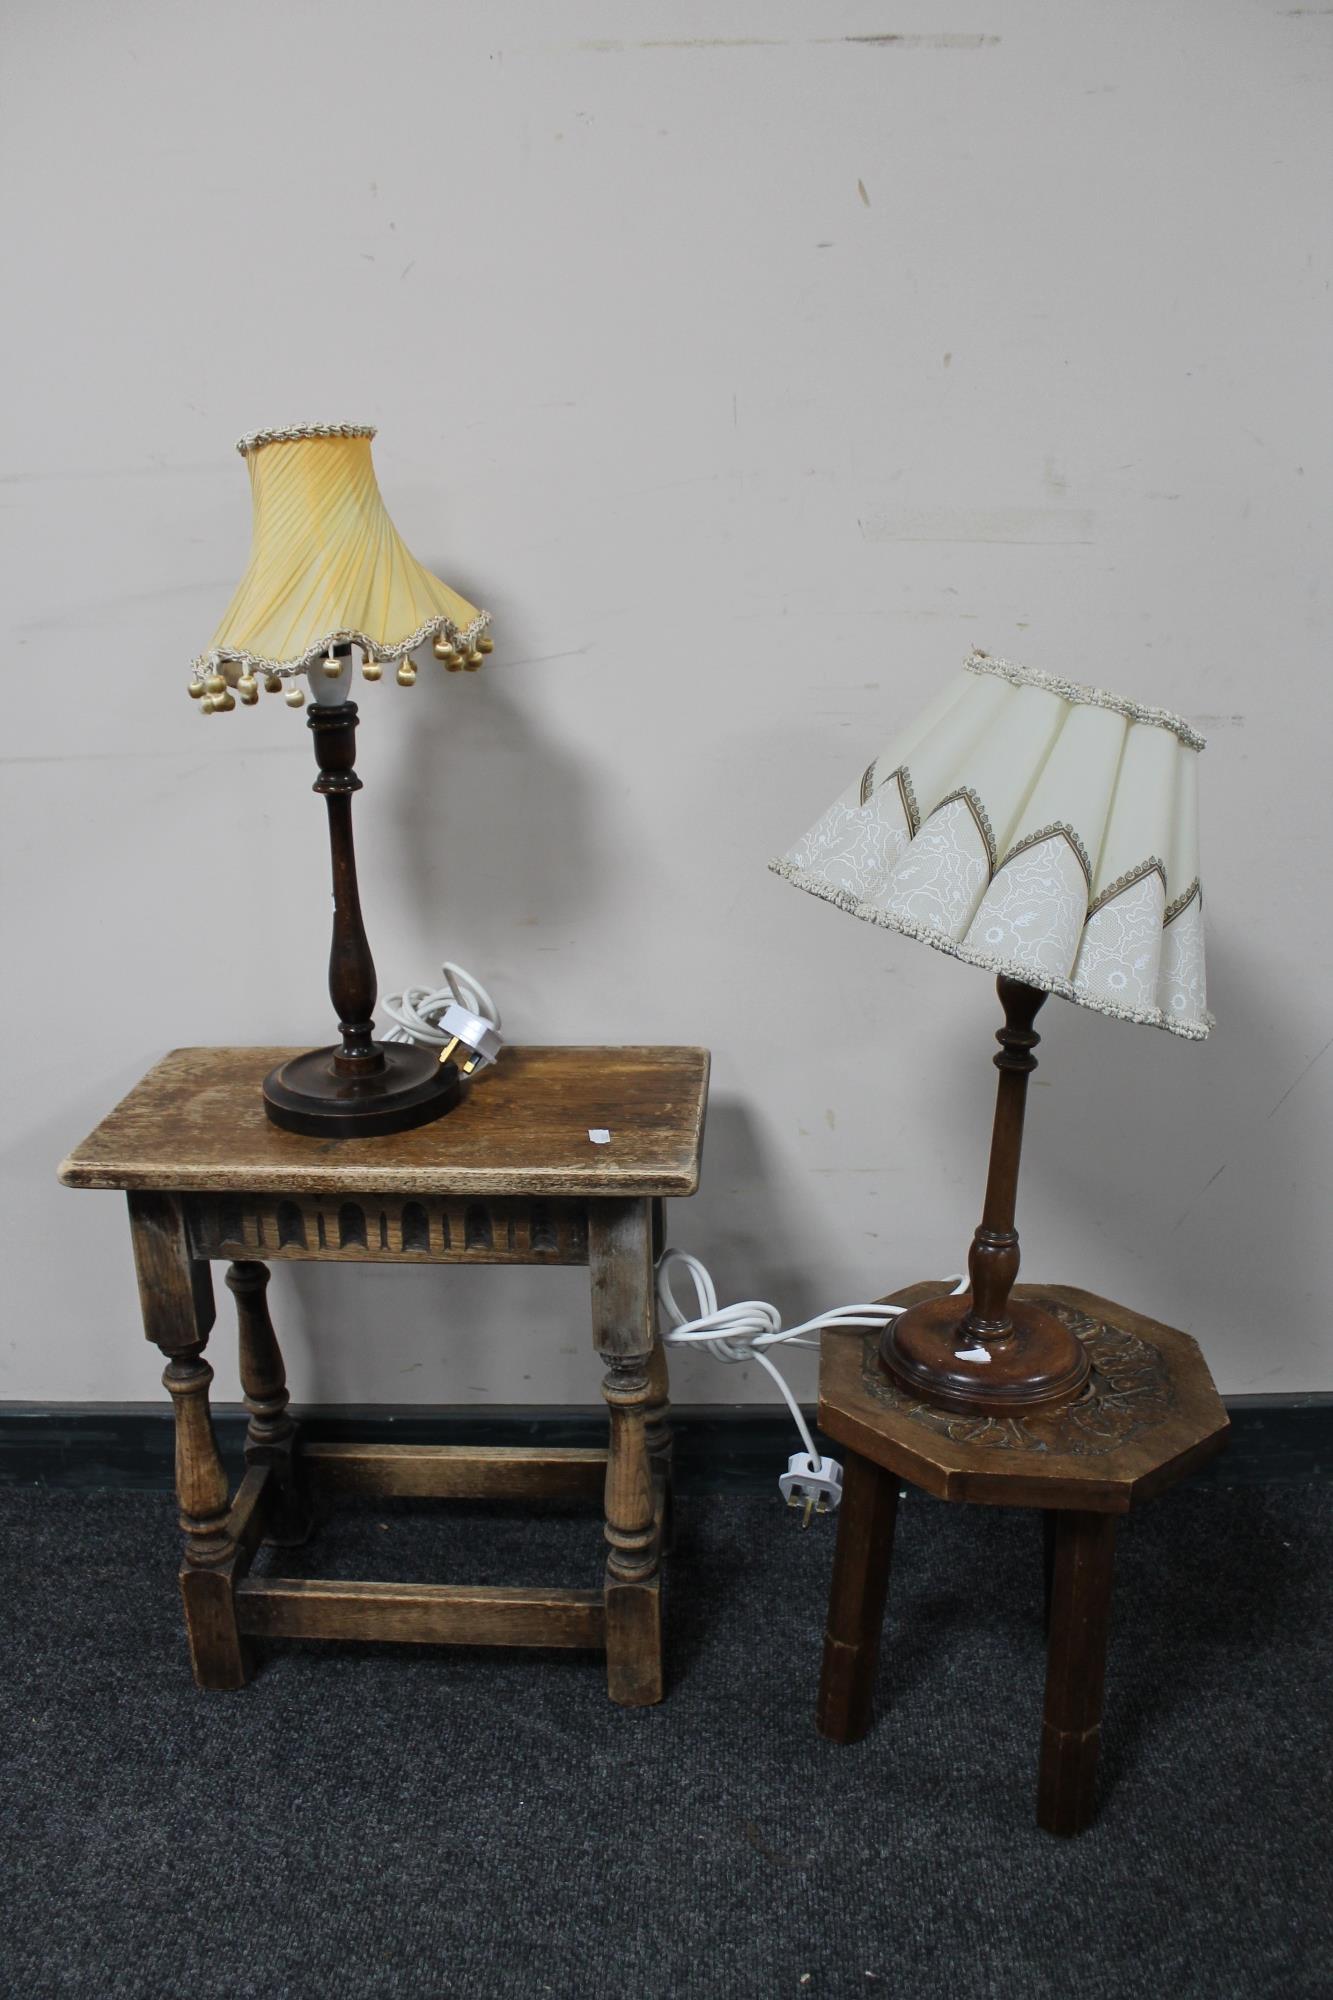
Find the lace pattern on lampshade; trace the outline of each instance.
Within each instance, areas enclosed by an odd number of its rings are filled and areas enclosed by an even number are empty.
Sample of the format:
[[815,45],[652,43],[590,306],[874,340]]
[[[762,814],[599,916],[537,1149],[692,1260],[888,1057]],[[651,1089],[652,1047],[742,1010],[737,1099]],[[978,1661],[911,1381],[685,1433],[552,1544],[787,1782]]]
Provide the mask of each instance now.
[[1194,765],[1203,742],[1180,716],[975,654],[954,688],[885,750],[773,868],[819,898],[990,971],[1004,973],[1108,1015],[1162,1027],[1189,1040],[1207,1036],[1201,887],[1198,876]]

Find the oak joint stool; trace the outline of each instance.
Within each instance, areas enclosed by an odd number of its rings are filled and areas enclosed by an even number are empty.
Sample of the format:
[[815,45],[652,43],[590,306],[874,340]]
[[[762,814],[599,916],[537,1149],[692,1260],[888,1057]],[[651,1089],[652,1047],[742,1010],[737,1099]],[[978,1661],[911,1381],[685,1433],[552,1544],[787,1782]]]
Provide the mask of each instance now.
[[[944,1500],[1041,1508],[1045,1541],[1048,1656],[1036,1822],[1052,1834],[1075,1835],[1091,1821],[1100,1736],[1116,1518],[1191,1472],[1223,1444],[1230,1423],[1194,1339],[1081,1290],[1062,1286],[1019,1286],[1013,1294],[1062,1320],[1083,1344],[1092,1367],[1087,1387],[1063,1406],[1001,1416],[967,1414],[926,1404],[897,1383],[878,1364],[878,1333],[829,1329],[821,1340],[819,1422],[827,1435],[848,1450],[817,1711],[819,1733],[841,1744],[859,1740],[870,1728],[878,1650],[886,1603],[900,1479]],[[892,1295],[888,1303],[909,1307],[945,1292],[947,1284],[920,1284]]]
[[[181,1049],[161,1061],[60,1168],[65,1185],[126,1191],[145,1333],[168,1357],[163,1381],[175,1404],[177,1492],[185,1544],[180,1578],[193,1671],[201,1688],[234,1690],[251,1678],[254,1641],[270,1637],[604,1649],[610,1699],[634,1707],[662,1699],[660,1564],[670,1497],[671,1449],[667,1368],[656,1322],[655,1274],[665,1198],[694,1194],[698,1181],[710,1058],[699,1048],[509,1048],[447,1118],[392,1138],[318,1140],[283,1132],[265,1119],[259,1084],[292,1050],[240,1048]],[[288,1259],[350,1263],[588,1265],[594,1345],[606,1366],[607,1450],[301,1442],[266,1297],[271,1263]],[[386,1496],[516,1499],[603,1496],[607,1561],[602,1589],[325,1581],[248,1573],[260,1543],[291,1547],[308,1536],[312,1490]],[[206,1343],[215,1318],[210,1264],[223,1261],[237,1309],[241,1379],[249,1417],[243,1478],[232,1496],[211,1421]]]

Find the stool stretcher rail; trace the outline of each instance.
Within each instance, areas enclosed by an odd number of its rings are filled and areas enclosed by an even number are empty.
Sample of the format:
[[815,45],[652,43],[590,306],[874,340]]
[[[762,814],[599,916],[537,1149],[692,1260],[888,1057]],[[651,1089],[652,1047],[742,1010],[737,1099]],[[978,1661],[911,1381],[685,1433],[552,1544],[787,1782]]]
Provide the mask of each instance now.
[[314,1483],[322,1490],[408,1498],[510,1499],[598,1499],[602,1495],[608,1455],[606,1449],[395,1445],[372,1443],[321,1443],[305,1445],[301,1462]]
[[606,1642],[603,1592],[556,1588],[434,1585],[413,1583],[249,1578],[238,1584],[235,1597],[238,1627],[248,1636],[274,1638],[601,1649]]

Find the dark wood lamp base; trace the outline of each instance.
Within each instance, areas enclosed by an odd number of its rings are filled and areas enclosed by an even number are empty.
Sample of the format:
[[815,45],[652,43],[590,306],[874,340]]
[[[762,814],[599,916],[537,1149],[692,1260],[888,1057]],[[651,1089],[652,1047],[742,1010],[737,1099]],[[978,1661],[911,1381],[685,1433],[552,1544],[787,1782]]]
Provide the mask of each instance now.
[[384,1059],[381,1067],[368,1074],[348,1075],[339,1071],[337,1045],[305,1052],[275,1069],[264,1079],[263,1094],[267,1117],[277,1127],[308,1136],[334,1138],[398,1134],[427,1124],[455,1107],[462,1091],[456,1063],[440,1062],[437,1051],[408,1044],[372,1043],[372,1052]]
[[[329,991],[338,1020],[342,1042],[295,1055],[264,1078],[263,1099],[268,1120],[284,1130],[311,1137],[335,1139],[399,1134],[430,1123],[459,1104],[461,1091],[457,1064],[441,1061],[435,1049],[373,1040],[377,982],[359,900],[352,826],[352,797],[362,784],[354,769],[357,708],[351,700],[317,700],[308,716],[319,774],[313,789],[326,800],[331,855],[334,917],[329,967]],[[334,656],[347,656],[350,646],[334,645]]]
[[1013,1302],[1010,1297],[1019,1269],[1019,1241],[1014,1223],[1027,1079],[1036,1065],[1033,1021],[1047,994],[1002,974],[996,983],[1006,1017],[995,1062],[1000,1073],[984,1212],[969,1252],[970,1295],[936,1297],[915,1305],[891,1323],[880,1340],[879,1363],[904,1390],[940,1407],[988,1413],[1046,1407],[1071,1400],[1086,1389],[1090,1370],[1085,1349],[1061,1321],[1032,1302]]
[[948,1296],[918,1305],[890,1324],[879,1347],[881,1364],[903,1388],[938,1406],[972,1410],[1032,1409],[1070,1400],[1085,1388],[1090,1373],[1086,1351],[1062,1323],[1036,1306],[1017,1304],[1010,1306],[1011,1330],[1001,1338],[986,1340],[969,1336],[964,1327],[971,1305],[969,1299]]

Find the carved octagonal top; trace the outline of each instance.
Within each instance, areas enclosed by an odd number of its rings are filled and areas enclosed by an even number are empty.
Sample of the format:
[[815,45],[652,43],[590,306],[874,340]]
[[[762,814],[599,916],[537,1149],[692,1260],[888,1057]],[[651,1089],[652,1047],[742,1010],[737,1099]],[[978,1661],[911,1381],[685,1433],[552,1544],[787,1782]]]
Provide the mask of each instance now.
[[[998,1415],[973,1415],[926,1404],[887,1375],[878,1363],[878,1334],[828,1331],[821,1342],[820,1423],[828,1435],[939,1497],[963,1501],[1121,1512],[1173,1482],[1219,1448],[1230,1425],[1203,1356],[1193,1338],[1084,1291],[1062,1286],[1020,1286],[1013,1296],[1038,1304],[1069,1326],[1088,1351],[1093,1374],[1081,1395],[1059,1407]],[[892,1295],[891,1303],[910,1306],[945,1289],[941,1284],[922,1284]]]

